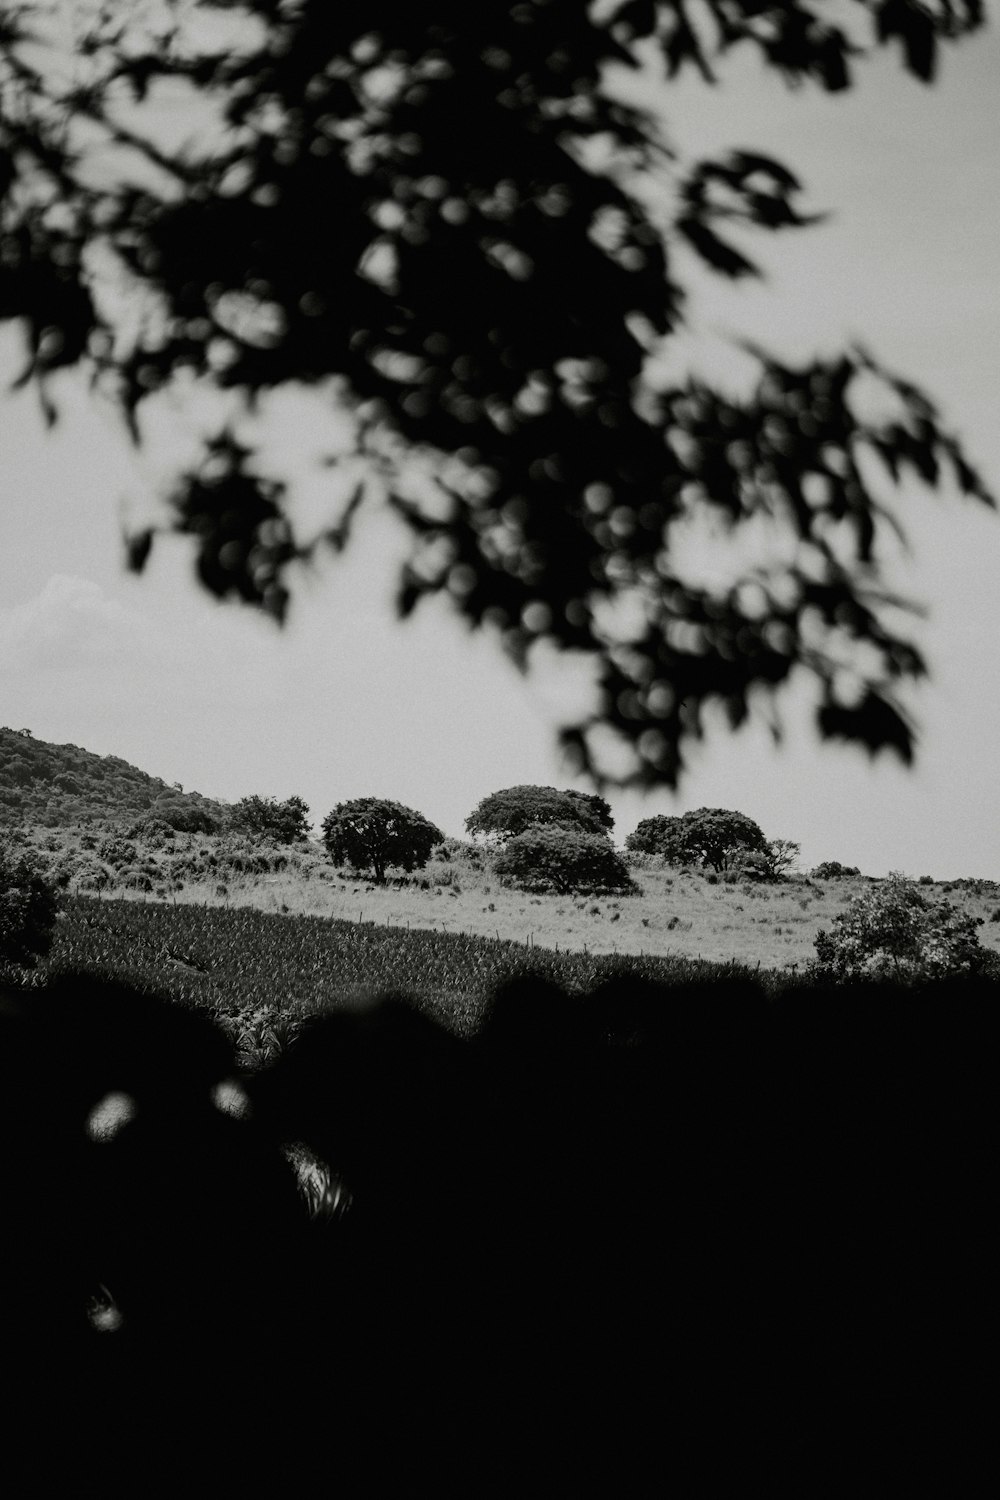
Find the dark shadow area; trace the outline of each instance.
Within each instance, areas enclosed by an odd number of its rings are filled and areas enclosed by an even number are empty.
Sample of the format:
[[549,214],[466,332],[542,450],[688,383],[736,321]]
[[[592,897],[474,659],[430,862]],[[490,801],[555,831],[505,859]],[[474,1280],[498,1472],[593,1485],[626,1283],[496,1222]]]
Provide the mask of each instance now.
[[[768,999],[750,982],[665,988],[614,980],[584,999],[529,978],[502,990],[475,1039],[459,1039],[397,997],[316,1018],[271,1069],[243,1080],[252,1109],[236,1118],[213,1103],[213,1087],[237,1073],[229,1042],[199,1014],[80,975],[2,997],[3,1378],[8,1460],[27,1459],[36,1484],[119,1485],[137,1494],[182,1482],[276,1480],[302,1490],[313,1472],[374,1494],[400,1484],[482,1490],[584,1483],[603,1473],[625,1495],[674,1484],[704,1494],[723,1483],[896,1484],[911,1467],[944,1460],[956,1480],[986,1449],[992,1230],[994,985],[947,983],[923,990],[798,988]],[[329,1165],[343,1190],[339,1212],[310,1214],[282,1146],[295,1140]],[[115,1091],[130,1098],[132,1115],[101,1135],[87,1129],[95,1104]]]

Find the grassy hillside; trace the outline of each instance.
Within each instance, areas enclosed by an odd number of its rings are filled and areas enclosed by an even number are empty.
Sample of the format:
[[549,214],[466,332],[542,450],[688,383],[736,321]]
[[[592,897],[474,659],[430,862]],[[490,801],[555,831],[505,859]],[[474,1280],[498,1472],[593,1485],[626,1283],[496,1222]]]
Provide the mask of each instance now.
[[[746,878],[731,882],[699,869],[655,868],[657,861],[635,861],[638,895],[602,897],[530,894],[501,885],[481,847],[449,839],[423,871],[379,886],[350,870],[334,869],[320,843],[270,844],[226,832],[227,805],[169,785],[116,757],[33,739],[28,731],[0,728],[0,830],[32,851],[49,875],[72,895],[113,896],[185,906],[249,908],[263,912],[483,938],[556,952],[694,959],[795,971],[813,960],[815,937],[872,878],[818,880],[800,874],[772,884]],[[930,894],[945,894],[963,910],[983,919],[982,943],[1000,950],[1000,883],[982,880],[927,882]]]
[[[508,941],[307,916],[275,915],[254,909],[70,896],[63,905],[51,951],[27,980],[33,985],[70,968],[93,971],[213,1012],[241,1036],[250,1029],[296,1022],[331,1005],[402,991],[413,995],[452,1029],[465,1033],[476,1029],[486,1002],[503,982],[528,974],[543,975],[571,994],[586,994],[604,979],[623,974],[657,983],[707,978],[739,972],[737,966],[720,966],[681,959],[558,952]],[[770,985],[783,983],[775,974],[765,977]]]
[[155,815],[177,824],[220,821],[226,816],[224,804],[155,778],[115,756],[101,756],[71,744],[58,745],[35,739],[26,729],[17,730],[0,727],[0,824],[30,823],[47,827],[60,827],[102,820],[120,820]]
[[[79,827],[74,829],[36,829],[24,837],[45,868],[72,893],[122,896],[144,901],[254,909],[267,913],[330,918],[360,924],[480,937],[563,952],[691,958],[781,969],[802,968],[814,958],[814,938],[854,896],[871,884],[867,876],[819,881],[800,874],[773,885],[746,880],[730,883],[702,871],[636,868],[640,895],[615,897],[534,895],[501,886],[480,849],[449,840],[423,871],[379,887],[349,871],[334,869],[320,845],[273,846],[238,837],[175,833],[165,828],[140,837]],[[928,884],[928,895],[943,895],[985,922],[979,933],[985,945],[1000,949],[1000,885],[982,879]]]

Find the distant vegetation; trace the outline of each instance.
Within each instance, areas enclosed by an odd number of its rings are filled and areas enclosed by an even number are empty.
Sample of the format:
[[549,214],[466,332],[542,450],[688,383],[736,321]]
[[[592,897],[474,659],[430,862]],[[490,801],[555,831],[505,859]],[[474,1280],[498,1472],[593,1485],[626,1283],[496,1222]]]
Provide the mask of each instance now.
[[999,973],[997,955],[982,947],[977,933],[984,919],[962,910],[953,902],[924,894],[914,882],[895,872],[883,882],[855,898],[834,920],[832,931],[821,930],[816,937],[817,969],[825,977],[843,981],[870,977],[915,980],[931,979],[962,973]]
[[233,831],[286,844],[295,843],[308,837],[310,830],[308,806],[302,798],[294,795],[281,802],[274,798],[252,795],[239,800],[229,811],[228,824]]
[[[8,799],[0,813],[6,903],[0,916],[6,960],[23,964],[44,953],[43,905],[61,890],[69,896],[123,896],[172,904],[251,907],[279,916],[337,918],[394,929],[434,930],[465,939],[509,940],[542,950],[716,960],[804,972],[818,963],[828,981],[887,971],[904,978],[989,969],[1000,934],[1000,885],[986,881],[880,881],[838,861],[826,861],[808,874],[794,873],[800,846],[790,839],[768,839],[754,821],[736,810],[703,807],[677,817],[645,818],[618,849],[610,808],[601,797],[543,786],[511,786],[484,797],[466,821],[473,840],[449,839],[420,812],[384,798],[361,798],[338,804],[324,817],[322,839],[309,836],[309,808],[302,798],[251,795],[230,806],[179,791],[112,757],[35,741],[27,731],[0,730]],[[46,791],[71,763],[97,789],[81,817],[72,816],[78,797]],[[39,774],[25,781],[20,764],[32,765]],[[44,799],[44,818],[31,810]]]
[[425,867],[433,848],[444,841],[444,834],[420,813],[391,800],[366,797],[340,803],[327,814],[322,823],[323,842],[334,864],[348,865],[360,871],[371,870],[376,883],[385,884],[387,869],[394,868],[408,872]]
[[756,822],[740,812],[704,807],[678,816],[658,815],[642,820],[626,840],[626,848],[636,852],[658,854],[675,864],[696,863],[708,866],[717,872],[725,870],[733,860],[750,853],[763,853],[767,847],[765,836]]
[[493,869],[499,878],[526,890],[552,890],[563,894],[582,893],[632,893],[639,890],[627,866],[606,835],[584,831],[581,827],[535,824],[509,839],[493,860]]
[[569,790],[561,791],[549,786],[519,785],[500,790],[485,797],[465,820],[466,831],[473,837],[484,837],[501,844],[533,827],[555,825],[576,828],[586,833],[609,836],[613,827],[611,810],[606,800],[596,795]]
[[111,818],[117,820],[152,815],[180,831],[216,832],[226,821],[227,805],[151,776],[115,756],[101,756],[71,744],[57,745],[36,739],[26,730],[0,729],[0,822],[23,821],[53,828]]

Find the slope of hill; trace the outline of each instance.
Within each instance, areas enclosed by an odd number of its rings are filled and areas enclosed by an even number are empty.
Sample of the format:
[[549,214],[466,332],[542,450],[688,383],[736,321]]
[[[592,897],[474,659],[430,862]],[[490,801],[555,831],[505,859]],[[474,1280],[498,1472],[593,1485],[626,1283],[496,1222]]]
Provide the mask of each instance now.
[[115,756],[102,756],[70,744],[58,745],[35,739],[28,730],[0,729],[0,825],[25,822],[50,827],[61,827],[106,819],[120,820],[155,815],[177,828],[211,830],[225,820],[226,805],[153,777]]

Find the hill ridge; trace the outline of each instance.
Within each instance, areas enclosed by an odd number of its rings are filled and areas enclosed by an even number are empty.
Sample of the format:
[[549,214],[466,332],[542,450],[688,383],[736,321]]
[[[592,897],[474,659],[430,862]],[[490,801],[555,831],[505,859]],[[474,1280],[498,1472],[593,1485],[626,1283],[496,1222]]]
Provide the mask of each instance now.
[[55,828],[109,819],[115,821],[153,815],[178,828],[211,830],[225,820],[229,806],[221,800],[207,797],[196,791],[185,792],[178,783],[169,784],[116,755],[102,755],[71,743],[58,744],[35,738],[30,730],[0,727],[0,824],[29,822]]

